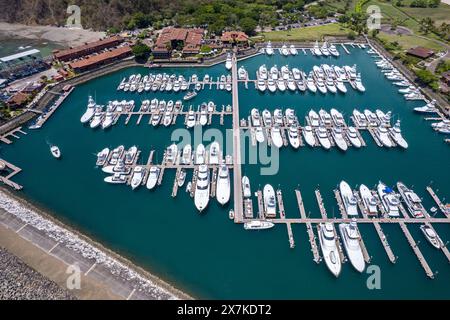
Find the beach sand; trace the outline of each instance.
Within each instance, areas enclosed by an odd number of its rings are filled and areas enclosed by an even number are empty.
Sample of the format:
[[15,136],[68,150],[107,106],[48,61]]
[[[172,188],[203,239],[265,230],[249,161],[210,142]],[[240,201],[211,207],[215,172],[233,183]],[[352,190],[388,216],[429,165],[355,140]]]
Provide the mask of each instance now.
[[54,42],[66,47],[73,47],[81,45],[85,43],[98,40],[106,36],[106,33],[83,29],[68,28],[51,26],[33,26],[0,22],[0,38],[15,38],[36,39],[45,40],[50,42]]

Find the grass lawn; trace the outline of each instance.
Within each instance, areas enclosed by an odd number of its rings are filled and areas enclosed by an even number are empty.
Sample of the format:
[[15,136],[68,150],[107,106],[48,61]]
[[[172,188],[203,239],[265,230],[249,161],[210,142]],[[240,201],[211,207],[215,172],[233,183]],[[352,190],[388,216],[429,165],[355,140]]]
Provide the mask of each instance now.
[[402,7],[401,10],[412,16],[419,21],[423,18],[430,17],[436,25],[440,25],[443,22],[450,23],[450,6],[446,4],[441,3],[438,8],[418,8]]
[[445,49],[444,47],[435,42],[431,40],[420,38],[414,35],[393,35],[382,32],[377,36],[382,39],[390,42],[394,42],[394,41],[398,42],[401,47],[406,50],[417,46],[421,46],[432,49],[436,51],[440,51]]
[[349,11],[354,11],[355,6],[358,1],[359,0],[328,0],[324,2],[324,5],[330,9],[330,10],[345,9],[346,3],[349,2],[350,2],[350,4],[348,10]]
[[319,26],[306,27],[297,29],[293,29],[288,31],[275,31],[263,33],[259,34],[264,36],[266,41],[308,41],[320,40],[324,36],[343,36],[347,35],[350,30],[344,27],[337,23]]
[[379,6],[381,11],[382,19],[381,24],[389,24],[395,22],[406,27],[411,29],[415,32],[419,32],[419,23],[407,15],[402,11],[395,7],[389,2],[380,1],[376,0],[370,0],[364,7],[364,11],[371,5],[375,5]]

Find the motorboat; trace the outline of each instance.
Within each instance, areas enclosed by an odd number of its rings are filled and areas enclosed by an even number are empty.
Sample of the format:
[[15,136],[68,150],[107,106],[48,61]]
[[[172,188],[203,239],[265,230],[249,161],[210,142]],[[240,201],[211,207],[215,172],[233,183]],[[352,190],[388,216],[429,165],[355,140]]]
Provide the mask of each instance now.
[[367,109],[365,109],[364,112],[364,114],[368,122],[368,125],[373,127],[377,127],[379,124],[379,120],[376,114],[371,111]]
[[415,112],[424,113],[437,113],[438,111],[438,110],[435,105],[435,100],[433,99],[432,101],[421,107],[415,107],[414,110]]
[[205,162],[205,149],[204,145],[200,143],[197,147],[196,149],[195,158],[195,164],[200,165],[204,164]]
[[181,169],[179,174],[177,178],[177,183],[178,187],[182,187],[184,184],[186,179],[186,175],[187,175],[185,170],[183,169]]
[[387,128],[385,127],[380,126],[380,127],[374,129],[375,134],[383,145],[386,147],[393,147],[393,144],[390,138],[389,132]]
[[269,127],[273,126],[272,125],[272,117],[270,111],[269,112],[266,108],[262,113],[262,117],[264,125],[264,126]]
[[360,233],[358,229],[356,221],[352,221],[349,223],[343,223],[339,224],[339,229],[341,237],[342,242],[348,258],[352,265],[358,272],[362,273],[365,269],[365,262],[362,250],[360,241],[361,237]]
[[353,109],[353,118],[358,127],[367,127],[368,124],[367,119],[365,115],[359,111],[355,109],[354,111]]
[[445,246],[444,245],[443,241],[441,239],[438,235],[430,225],[421,225],[420,228],[423,233],[425,237],[431,245],[437,249],[440,249]]
[[347,91],[347,89],[343,81],[339,78],[338,77],[335,81],[335,85],[338,90],[343,93],[346,93]]
[[325,127],[321,126],[320,126],[314,130],[322,147],[328,150],[331,146],[331,143],[328,136],[327,130]]
[[61,152],[58,146],[54,145],[53,144],[50,148],[50,151],[53,157],[59,159],[61,156]]
[[192,155],[192,148],[190,144],[186,144],[183,148],[181,160],[182,165],[183,164],[189,164],[191,163]]
[[172,143],[166,150],[165,159],[167,163],[171,163],[175,164],[177,159],[178,153],[178,148],[176,144],[174,143]]
[[339,188],[342,199],[344,206],[347,215],[353,217],[358,215],[357,205],[357,201],[354,195],[352,190],[347,182],[343,181],[341,181],[339,185]]
[[222,205],[226,204],[229,201],[230,197],[230,181],[229,170],[227,166],[225,165],[221,165],[218,174],[216,185],[216,197],[218,202]]
[[340,127],[333,127],[331,131],[332,135],[336,145],[339,146],[337,147],[343,151],[346,151],[348,148],[347,142],[345,141],[343,133],[343,129]]
[[291,53],[290,52],[289,50],[285,44],[283,44],[280,50],[280,51],[283,56],[287,56]]
[[276,65],[275,65],[271,67],[270,71],[270,75],[269,79],[278,80],[279,74],[279,73],[278,69]]
[[225,66],[227,70],[231,70],[232,66],[232,57],[230,53],[228,53],[227,56],[225,64]]
[[389,133],[391,137],[396,143],[396,144],[405,149],[409,148],[408,147],[408,144],[406,140],[403,137],[401,131],[400,124],[400,120],[397,120],[396,124],[391,128],[389,129]]
[[207,124],[208,120],[207,104],[206,103],[202,103],[199,108],[200,113],[199,122],[200,125],[205,126]]
[[196,95],[197,97],[197,92],[195,91],[192,91],[188,92],[184,95],[183,100],[186,101],[193,99]]
[[314,93],[317,92],[317,88],[311,73],[310,73],[308,77],[306,83],[306,87],[307,85],[308,90]]
[[294,80],[301,80],[302,78],[301,71],[297,68],[293,68],[292,71],[292,73]]
[[316,82],[315,83],[318,90],[323,94],[327,93],[327,88],[322,78],[316,78]]
[[269,78],[267,82],[267,87],[270,92],[274,93],[277,89],[276,81],[274,80],[275,79]]
[[320,125],[320,120],[319,116],[314,110],[310,110],[308,114],[309,122],[309,123],[312,127],[316,127]]
[[255,127],[255,138],[258,143],[263,143],[265,139],[264,132],[263,134],[263,129],[259,126],[260,127]]
[[320,223],[318,226],[318,236],[323,257],[328,268],[332,274],[337,278],[341,272],[342,264],[339,251],[337,245],[336,233],[333,224],[329,222],[324,223]]
[[354,127],[348,127],[346,131],[346,134],[350,142],[354,147],[359,148],[360,148],[362,144],[358,136],[357,131]]
[[247,72],[243,66],[241,66],[238,70],[238,76],[239,80],[243,80],[247,79]]
[[311,126],[304,126],[302,132],[303,136],[305,139],[305,141],[309,146],[314,147],[316,142],[315,140],[313,131]]
[[281,67],[281,78],[284,80],[288,80],[289,78],[290,73],[289,69],[287,65]]
[[259,79],[257,82],[257,87],[259,91],[264,92],[266,89],[266,83],[263,79]]
[[278,79],[276,82],[278,90],[281,90],[279,91],[284,92],[286,89],[285,81],[282,79]]
[[384,210],[389,217],[399,217],[399,208],[400,202],[398,197],[391,188],[387,187],[385,184],[380,181],[378,184],[377,189],[381,202],[383,206]]
[[119,162],[118,161],[122,155],[124,151],[124,147],[125,146],[121,145],[112,150],[110,159],[109,160],[109,164],[111,165],[115,165]]
[[108,148],[104,148],[104,149],[97,153],[97,158],[96,165],[98,166],[102,166],[106,163],[108,156],[110,152],[110,149]]
[[297,87],[295,81],[292,79],[288,79],[287,82],[287,86],[290,91],[296,91]]
[[419,196],[412,190],[408,188],[401,182],[397,182],[397,189],[399,192],[410,214],[415,218],[424,218],[426,214],[426,211]]
[[94,115],[90,123],[90,127],[92,128],[96,128],[97,127],[102,123],[104,118],[104,114],[102,106],[96,106]]
[[269,229],[273,227],[275,225],[272,222],[263,220],[252,220],[244,223],[244,229],[247,230],[260,230]]
[[332,118],[328,112],[323,109],[321,109],[319,110],[319,114],[320,120],[322,125],[327,127],[332,125]]
[[136,146],[132,146],[125,152],[123,160],[126,165],[132,165],[137,155],[138,151],[137,147]]
[[264,185],[263,194],[264,206],[265,216],[269,218],[274,218],[276,215],[276,202],[275,193],[273,187],[269,184]]
[[304,80],[302,79],[298,80],[295,81],[295,82],[297,86],[298,89],[303,92],[306,91],[307,87]]
[[334,108],[333,107],[330,111],[330,114],[332,119],[334,123],[337,127],[343,127],[346,125],[342,113],[337,110]]
[[136,166],[133,170],[133,171],[130,184],[133,190],[140,186],[142,182],[143,178],[145,174],[145,168],[141,166]]
[[243,194],[244,198],[250,198],[251,196],[251,190],[249,178],[247,176],[243,176],[242,179],[242,184]]
[[295,149],[298,149],[300,146],[300,140],[298,127],[295,125],[291,126],[290,126],[288,130],[288,137],[290,145]]
[[187,128],[193,128],[195,126],[196,122],[195,112],[193,110],[189,110],[187,117],[186,124]]
[[384,112],[378,109],[375,112],[375,113],[377,117],[380,122],[380,124],[386,126],[390,126],[390,124],[391,112],[384,113]]
[[147,189],[151,190],[152,189],[155,187],[158,181],[159,176],[160,172],[160,168],[156,166],[151,166],[149,172],[148,178],[146,184]]
[[339,52],[334,44],[331,44],[328,48],[329,51],[331,55],[336,56],[334,57],[339,57],[340,53]]
[[324,56],[328,56],[330,55],[330,51],[329,53],[327,42],[325,41],[322,46],[320,50],[321,50],[321,51]]
[[283,140],[281,135],[281,131],[279,127],[273,127],[271,130],[271,135],[272,145],[278,148],[281,148],[283,145]]
[[80,119],[81,123],[86,123],[91,120],[94,115],[96,106],[96,104],[92,97],[93,96],[89,96],[88,101],[87,108],[85,112]]
[[268,78],[268,74],[266,66],[264,64],[260,66],[258,70],[258,78],[263,80],[267,80]]
[[104,182],[110,183],[113,184],[124,184],[126,183],[128,178],[127,177],[126,175],[119,173],[115,173],[111,176],[109,176],[104,178]]
[[332,93],[336,93],[337,91],[337,89],[335,85],[334,81],[331,77],[327,77],[326,81],[325,82],[328,92],[329,90]]
[[298,124],[298,120],[294,110],[295,109],[287,108],[285,112],[286,116],[287,125],[289,126],[293,125],[297,125]]
[[313,50],[314,55],[319,56],[323,55],[322,54],[322,53],[319,47],[318,41],[316,41],[314,45]]
[[251,111],[251,117],[252,125],[255,127],[261,126],[261,118],[259,112],[259,110],[255,108],[254,107]]
[[361,184],[359,188],[359,191],[361,198],[362,203],[368,215],[376,215],[378,214],[378,210],[377,208],[378,202],[376,198],[367,186],[363,184]]
[[220,150],[220,146],[218,142],[216,141],[215,141],[211,144],[209,152],[209,164],[214,164],[218,165],[219,164]]
[[112,174],[114,173],[129,174],[131,170],[131,168],[125,165],[123,159],[118,159],[116,164],[114,165],[109,165],[102,168],[102,170],[103,172]]
[[270,40],[267,44],[266,48],[265,50],[266,54],[270,56],[274,54],[274,50],[273,49]]
[[298,50],[296,49],[294,45],[290,45],[289,50],[290,54],[292,55],[296,55],[298,54]]
[[355,80],[355,85],[358,91],[363,92],[365,92],[365,88],[363,84],[362,83],[361,76],[359,72]]
[[210,191],[209,170],[206,164],[201,164],[198,169],[196,187],[195,185],[194,201],[196,208],[201,212],[206,208],[209,202]]

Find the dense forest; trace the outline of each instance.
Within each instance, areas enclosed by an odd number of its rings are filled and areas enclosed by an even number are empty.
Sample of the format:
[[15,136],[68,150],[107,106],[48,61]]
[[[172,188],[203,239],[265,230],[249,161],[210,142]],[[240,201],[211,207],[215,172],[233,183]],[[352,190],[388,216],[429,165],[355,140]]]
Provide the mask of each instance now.
[[78,4],[81,8],[81,22],[84,28],[92,28],[98,30],[102,30],[110,28],[117,29],[125,28],[130,29],[149,26],[160,27],[165,25],[174,24],[182,26],[206,26],[213,32],[220,32],[226,27],[240,28],[244,30],[252,30],[256,25],[267,26],[275,26],[279,17],[277,10],[283,9],[283,13],[288,19],[295,20],[300,17],[300,12],[310,0],[169,0],[79,0],[75,1],[69,0],[0,0],[0,21],[30,24],[41,24],[64,25],[68,15],[66,11],[69,4]]

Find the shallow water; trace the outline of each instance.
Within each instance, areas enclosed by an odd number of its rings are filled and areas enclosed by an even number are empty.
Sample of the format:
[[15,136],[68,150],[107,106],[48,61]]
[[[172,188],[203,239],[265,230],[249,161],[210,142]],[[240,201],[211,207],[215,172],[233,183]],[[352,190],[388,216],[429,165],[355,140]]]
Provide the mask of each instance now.
[[[435,280],[428,279],[398,225],[382,225],[398,261],[394,266],[389,261],[372,225],[359,225],[373,263],[381,267],[381,290],[367,290],[367,274],[359,274],[346,262],[338,280],[328,272],[324,263],[317,265],[313,262],[305,226],[293,225],[296,249],[290,249],[284,224],[264,232],[248,232],[228,220],[229,204],[224,209],[212,198],[206,212],[200,216],[196,211],[192,199],[181,188],[176,199],[170,197],[175,172],[166,170],[163,184],[153,192],[143,188],[133,191],[128,186],[110,185],[103,182],[104,173],[95,166],[95,153],[105,147],[138,145],[141,150],[141,162],[145,163],[150,150],[154,148],[159,162],[175,127],[155,129],[147,124],[147,117],[137,126],[135,116],[126,127],[123,116],[117,125],[107,130],[93,130],[80,124],[79,119],[84,111],[88,95],[93,95],[99,104],[115,99],[134,99],[139,107],[141,100],[148,98],[182,99],[183,94],[152,93],[142,94],[117,92],[115,88],[122,78],[133,73],[148,71],[143,68],[130,68],[79,85],[42,129],[30,132],[12,145],[1,147],[1,157],[21,167],[24,171],[13,179],[25,186],[22,195],[53,212],[55,216],[79,228],[84,232],[196,297],[207,298],[337,298],[449,298],[450,269],[445,256],[427,243],[415,224],[408,227],[433,270],[439,270]],[[340,215],[332,191],[343,178],[353,187],[362,183],[372,187],[380,180],[392,186],[400,179],[423,197],[427,209],[434,205],[424,188],[431,182],[442,198],[450,193],[450,174],[446,166],[450,153],[443,140],[422,117],[412,112],[412,108],[424,104],[420,102],[406,102],[396,89],[381,73],[363,50],[350,48],[351,55],[344,54],[338,59],[317,58],[310,55],[285,58],[278,55],[273,57],[259,56],[241,62],[253,78],[258,67],[264,62],[267,66],[288,64],[309,71],[314,64],[324,63],[342,65],[356,63],[367,91],[362,95],[349,87],[346,95],[289,93],[261,94],[250,85],[247,91],[241,83],[239,90],[240,118],[247,117],[251,108],[267,109],[294,107],[301,122],[310,109],[335,108],[343,112],[348,124],[352,108],[392,110],[395,119],[401,119],[403,134],[409,144],[408,150],[378,148],[369,133],[362,133],[368,147],[342,153],[335,148],[329,151],[304,147],[297,151],[287,148],[281,149],[278,174],[270,176],[260,176],[261,165],[243,164],[243,173],[250,177],[253,190],[267,183],[282,188],[287,217],[299,217],[294,190],[300,186],[306,209],[314,217],[320,217],[313,190],[319,185],[329,216]],[[218,106],[231,104],[230,93],[205,89],[190,103],[194,105],[213,99]],[[164,72],[190,75],[197,72],[201,79],[206,72],[214,77],[226,72],[223,64],[211,68],[181,69],[164,69]],[[60,161],[52,159],[47,143],[56,143],[64,155]],[[450,226],[446,224],[435,226],[445,243],[449,238]],[[214,118],[213,127],[222,129],[231,127],[231,117],[227,116],[224,127],[219,125],[219,118]],[[182,119],[178,118],[176,127],[182,127]]]

